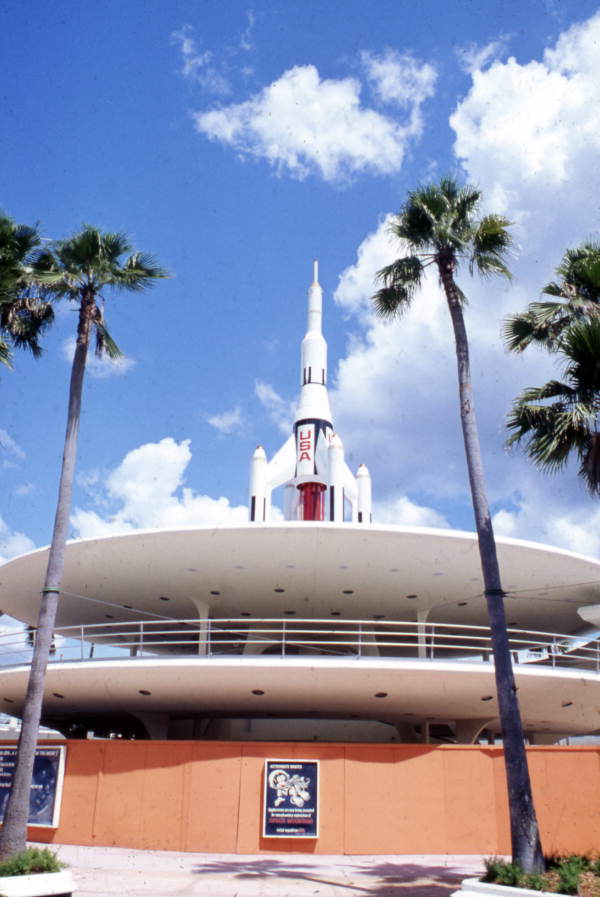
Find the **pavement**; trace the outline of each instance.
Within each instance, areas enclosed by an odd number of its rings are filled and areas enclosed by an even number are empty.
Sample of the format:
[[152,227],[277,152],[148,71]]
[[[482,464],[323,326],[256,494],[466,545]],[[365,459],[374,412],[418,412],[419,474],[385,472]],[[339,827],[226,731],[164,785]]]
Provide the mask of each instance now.
[[479,856],[405,856],[401,855],[351,856],[333,856],[298,854],[225,855],[133,850],[123,848],[52,845],[61,859],[69,865],[76,884],[75,897],[185,897],[199,895],[207,897],[343,897],[449,897],[458,887],[463,878],[479,875],[483,869],[483,858]]

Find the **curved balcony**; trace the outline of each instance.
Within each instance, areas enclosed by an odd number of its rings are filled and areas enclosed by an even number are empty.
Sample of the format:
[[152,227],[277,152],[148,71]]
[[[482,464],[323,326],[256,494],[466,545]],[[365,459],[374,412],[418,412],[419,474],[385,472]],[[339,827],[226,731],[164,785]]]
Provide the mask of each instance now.
[[[145,620],[61,627],[56,630],[50,662],[81,661],[100,659],[139,660],[163,656],[238,657],[264,655],[283,657],[299,656],[328,658],[375,657],[394,659],[417,658],[424,661],[488,662],[492,660],[489,629],[483,626],[405,621],[339,620],[334,623],[324,619],[238,619]],[[576,669],[600,673],[600,633],[569,635],[509,628],[509,641],[514,663]],[[8,632],[0,637],[0,662],[1,666],[21,665],[29,661],[35,632],[31,631]]]

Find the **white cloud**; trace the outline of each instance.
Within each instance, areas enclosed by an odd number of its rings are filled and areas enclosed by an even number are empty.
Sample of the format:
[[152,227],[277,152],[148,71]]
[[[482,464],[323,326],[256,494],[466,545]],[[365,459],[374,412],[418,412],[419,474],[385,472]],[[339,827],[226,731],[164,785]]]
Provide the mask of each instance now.
[[[105,354],[101,356],[96,355],[91,346],[87,356],[86,365],[86,373],[90,376],[97,379],[104,379],[111,376],[117,376],[125,374],[135,366],[135,360],[124,355],[114,359]],[[74,356],[76,341],[74,337],[70,337],[64,341],[62,348],[63,357],[71,363]]]
[[[278,171],[302,180],[310,173],[318,173],[326,182],[344,181],[359,173],[388,174],[399,170],[409,141],[420,133],[419,109],[428,91],[429,66],[423,66],[421,76],[416,61],[407,62],[407,57],[398,57],[405,62],[378,62],[397,73],[401,66],[412,72],[412,81],[403,95],[403,104],[409,109],[404,124],[360,104],[361,84],[355,79],[322,79],[314,65],[297,66],[286,71],[274,82],[244,102],[196,114],[195,120],[198,131],[211,139],[230,146],[243,158],[263,158]],[[394,77],[384,78],[383,70],[374,79],[381,93],[401,95],[400,87],[392,87]],[[377,64],[376,57],[370,57],[372,67]]]
[[271,419],[281,431],[287,435],[291,432],[295,407],[295,403],[287,401],[274,389],[272,385],[258,379],[255,383],[255,394],[268,413]]
[[565,248],[598,228],[597,198],[600,192],[600,131],[597,112],[600,102],[600,16],[600,12],[586,22],[572,27],[561,36],[554,47],[544,53],[542,61],[533,60],[523,64],[510,57],[506,63],[495,62],[487,71],[473,71],[473,87],[452,115],[451,124],[456,132],[455,151],[462,161],[470,181],[483,188],[491,205],[520,223],[519,238],[525,252],[551,259],[546,277],[550,275]]
[[15,488],[15,494],[22,497],[33,494],[36,490],[34,484],[30,482],[26,482]]
[[401,53],[389,48],[381,56],[364,50],[360,55],[368,81],[375,96],[380,103],[396,105],[401,108],[411,110],[406,131],[418,137],[422,130],[421,107],[425,100],[433,96],[437,73],[434,67],[427,63],[421,63],[409,53]]
[[98,503],[102,505],[110,503],[118,509],[112,513],[76,508],[70,520],[78,538],[89,538],[144,529],[178,529],[208,524],[239,523],[247,521],[247,508],[242,506],[232,507],[227,499],[200,495],[184,485],[184,473],[191,459],[190,440],[178,443],[168,436],[157,443],[145,444],[129,452],[118,467],[109,474],[104,485],[104,495]]
[[0,429],[0,446],[7,452],[20,460],[24,460],[26,457],[25,453],[22,449],[5,429]]
[[[551,277],[565,249],[584,240],[598,224],[597,205],[600,192],[600,130],[596,125],[600,94],[600,14],[565,33],[541,61],[494,63],[485,71],[473,71],[473,87],[452,117],[457,149],[468,180],[480,187],[489,210],[504,211],[514,221],[521,254],[510,261],[515,277],[511,284],[497,278],[482,282],[461,270],[457,276],[470,301],[465,313],[471,348],[471,366],[489,495],[495,509],[498,533],[545,541],[583,553],[600,554],[598,504],[578,482],[575,464],[554,478],[543,475],[519,452],[506,453],[504,419],[513,398],[524,386],[541,384],[556,374],[556,360],[532,348],[519,357],[505,353],[500,336],[503,319],[539,296],[540,289]],[[358,247],[356,262],[342,273],[334,298],[358,323],[338,368],[331,396],[335,424],[354,463],[364,461],[370,468],[377,505],[394,508],[398,494],[417,507],[429,508],[457,526],[472,527],[470,499],[459,419],[454,342],[444,299],[435,275],[428,278],[405,319],[388,326],[374,316],[371,304],[376,271],[402,252],[390,235],[387,218]]]
[[0,516],[0,564],[12,558],[29,551],[33,550],[35,546],[32,540],[22,532],[12,531]]
[[243,421],[243,415],[240,407],[236,406],[234,409],[207,417],[207,422],[222,435],[228,435],[242,428]]
[[221,96],[225,96],[231,92],[229,82],[219,65],[215,63],[214,54],[209,49],[202,52],[198,50],[196,41],[193,35],[194,31],[193,26],[186,24],[171,34],[171,42],[179,46],[181,57],[181,66],[180,73],[183,77],[199,84],[205,92]]
[[445,518],[431,507],[423,506],[411,501],[406,495],[381,502],[375,502],[373,509],[373,518],[376,523],[437,528],[449,528],[449,523]]
[[241,50],[248,52],[254,48],[253,39],[253,32],[256,21],[256,16],[252,10],[247,10],[246,13],[247,25],[240,38],[239,46]]
[[514,509],[503,509],[494,515],[493,523],[496,534],[509,537],[531,539],[558,546],[582,554],[596,557],[600,557],[600,507],[591,507],[586,503],[567,505],[553,496],[553,482],[550,478],[543,489],[530,485],[527,491],[527,497],[519,500]]
[[505,53],[510,39],[510,35],[501,35],[499,38],[484,45],[479,45],[471,42],[457,49],[456,53],[462,68],[466,72],[471,74],[476,71],[484,68],[497,59]]

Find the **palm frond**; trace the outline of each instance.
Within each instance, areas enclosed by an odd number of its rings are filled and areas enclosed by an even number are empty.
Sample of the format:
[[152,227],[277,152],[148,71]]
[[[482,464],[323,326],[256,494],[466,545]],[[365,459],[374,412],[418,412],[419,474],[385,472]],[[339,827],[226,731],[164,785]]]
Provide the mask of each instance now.
[[511,222],[503,216],[490,214],[482,218],[476,225],[472,234],[471,245],[470,270],[472,274],[475,267],[481,275],[499,274],[510,279],[511,274],[503,259],[508,253],[513,243],[512,237],[507,228],[510,226]]
[[4,339],[0,338],[0,364],[2,364],[9,368],[12,368],[12,362],[11,364],[12,355],[8,343]]
[[108,332],[104,323],[103,319],[96,319],[94,322],[95,333],[96,337],[95,354],[100,357],[105,355],[112,359],[123,357],[123,353]]
[[399,318],[407,311],[413,297],[414,291],[409,290],[404,286],[399,284],[394,286],[384,287],[377,291],[372,297],[377,315],[383,318]]

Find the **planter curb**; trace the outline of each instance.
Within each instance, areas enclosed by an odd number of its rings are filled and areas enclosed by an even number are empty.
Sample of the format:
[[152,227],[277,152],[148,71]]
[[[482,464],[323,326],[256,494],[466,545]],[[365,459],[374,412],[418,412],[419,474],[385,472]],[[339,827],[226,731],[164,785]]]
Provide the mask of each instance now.
[[0,877],[0,897],[58,897],[58,895],[71,895],[75,889],[75,884],[69,869],[58,872]]
[[483,882],[478,879],[473,878],[471,879],[466,879],[462,881],[460,890],[453,892],[451,897],[569,897],[565,895],[556,892],[536,891],[529,889]]

